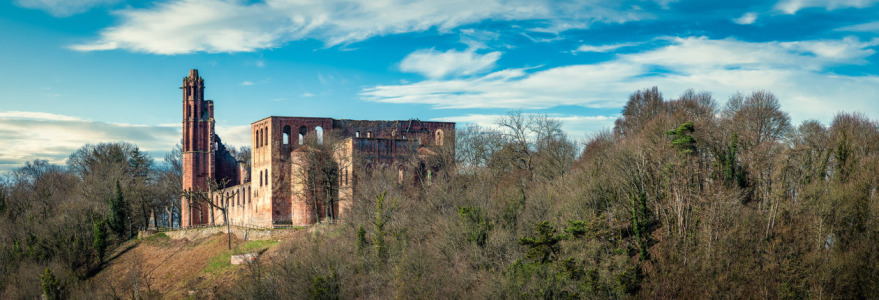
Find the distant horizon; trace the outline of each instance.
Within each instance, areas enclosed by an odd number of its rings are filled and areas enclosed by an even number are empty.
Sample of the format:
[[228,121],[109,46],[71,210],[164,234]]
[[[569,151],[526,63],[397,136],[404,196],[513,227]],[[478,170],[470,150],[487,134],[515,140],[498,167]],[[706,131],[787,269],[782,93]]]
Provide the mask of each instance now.
[[124,141],[134,144],[159,162],[181,139],[181,79],[196,68],[206,83],[205,98],[215,100],[216,133],[231,147],[249,146],[250,123],[271,115],[335,118],[339,119],[451,121],[462,128],[472,123],[487,127],[509,111],[548,115],[561,121],[569,136],[579,139],[611,126],[631,93],[657,85],[666,100],[676,98],[688,89],[710,92],[721,107],[731,95],[765,89],[775,94],[795,125],[812,118],[827,125],[837,112],[860,112],[872,119],[879,115],[879,20],[879,1],[825,0],[792,0],[709,3],[689,0],[603,1],[575,4],[551,1],[392,1],[380,3],[333,0],[308,4],[284,1],[167,0],[159,1],[89,0],[83,1],[14,0],[0,5],[0,37],[9,42],[0,52],[6,58],[0,65],[0,139],[6,147],[0,150],[0,172],[10,171],[38,158],[63,166],[70,153],[88,143]]

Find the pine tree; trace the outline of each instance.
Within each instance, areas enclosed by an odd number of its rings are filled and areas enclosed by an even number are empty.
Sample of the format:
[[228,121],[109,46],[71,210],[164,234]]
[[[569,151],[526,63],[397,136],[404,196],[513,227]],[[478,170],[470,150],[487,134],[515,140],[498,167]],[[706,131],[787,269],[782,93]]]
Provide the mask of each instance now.
[[94,239],[93,244],[93,248],[97,253],[99,261],[104,261],[103,260],[107,246],[107,229],[105,220],[101,220],[94,223],[93,232]]
[[115,194],[110,201],[110,212],[107,219],[109,228],[120,238],[125,237],[125,223],[126,215],[124,197],[123,197],[121,188],[118,180],[116,181]]
[[49,268],[46,268],[44,274],[40,275],[42,290],[47,299],[51,300],[56,299],[61,299],[60,282],[52,272]]

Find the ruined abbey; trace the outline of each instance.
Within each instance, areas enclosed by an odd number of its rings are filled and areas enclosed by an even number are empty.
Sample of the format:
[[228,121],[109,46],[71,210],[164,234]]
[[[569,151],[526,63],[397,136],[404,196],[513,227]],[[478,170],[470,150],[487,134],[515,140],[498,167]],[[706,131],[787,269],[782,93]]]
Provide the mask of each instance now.
[[182,186],[184,191],[198,190],[210,192],[211,204],[183,198],[181,208],[182,226],[222,224],[224,220],[218,208],[225,208],[230,223],[264,227],[287,225],[303,226],[329,219],[334,220],[344,215],[351,208],[359,178],[376,169],[391,170],[398,174],[400,183],[428,180],[440,166],[430,163],[430,157],[435,156],[439,147],[449,147],[453,154],[455,124],[447,122],[423,122],[418,120],[384,121],[345,120],[328,118],[268,116],[251,124],[251,163],[237,161],[227,150],[214,128],[214,101],[204,99],[205,83],[194,68],[183,80],[183,173]]

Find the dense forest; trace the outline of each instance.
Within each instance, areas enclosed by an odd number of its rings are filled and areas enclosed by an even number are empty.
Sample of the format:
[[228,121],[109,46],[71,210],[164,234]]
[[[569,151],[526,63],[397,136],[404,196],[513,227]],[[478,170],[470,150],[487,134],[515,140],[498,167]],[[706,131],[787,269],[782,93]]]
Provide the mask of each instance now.
[[[656,87],[633,92],[612,129],[596,133],[584,141],[573,141],[553,118],[514,112],[499,120],[496,127],[469,127],[457,129],[455,150],[439,151],[432,164],[451,166],[414,184],[400,184],[396,172],[379,169],[357,178],[354,208],[337,223],[324,225],[283,249],[283,258],[249,265],[243,278],[215,297],[264,299],[393,298],[409,299],[466,298],[879,298],[879,124],[860,113],[837,113],[829,125],[812,120],[793,125],[773,94],[766,91],[732,95],[722,106],[710,94],[691,91],[667,101]],[[157,163],[128,143],[86,145],[70,156],[65,167],[36,161],[5,175],[0,182],[0,299],[31,298],[44,292],[51,298],[88,294],[83,281],[100,269],[104,254],[151,221],[160,226],[173,225],[180,186],[179,149]],[[240,159],[249,159],[244,147],[237,154]]]

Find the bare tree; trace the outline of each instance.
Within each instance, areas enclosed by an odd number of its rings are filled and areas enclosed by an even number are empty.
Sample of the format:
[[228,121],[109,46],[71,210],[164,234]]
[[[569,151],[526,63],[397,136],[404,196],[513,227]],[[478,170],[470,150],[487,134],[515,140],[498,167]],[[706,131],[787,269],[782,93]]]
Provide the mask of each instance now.
[[[228,248],[231,249],[231,233],[230,224],[227,211],[229,202],[237,196],[238,190],[233,189],[231,192],[222,192],[221,187],[225,187],[229,183],[229,179],[221,179],[219,182],[208,177],[206,181],[209,188],[206,190],[199,189],[189,190],[184,190],[182,193],[182,197],[188,201],[190,206],[194,203],[205,205],[211,208],[211,211],[218,210],[222,213],[225,224],[227,228],[227,234]],[[213,199],[217,199],[219,203],[218,203]],[[213,224],[213,215],[211,221]]]
[[297,194],[313,207],[311,211],[314,222],[319,222],[323,216],[332,222],[338,218],[338,206],[342,184],[350,187],[353,161],[350,139],[343,138],[334,131],[324,131],[322,137],[311,134],[306,135],[303,144],[289,154],[294,171],[299,182],[292,182],[293,188],[293,193]]

